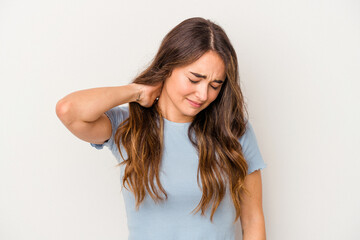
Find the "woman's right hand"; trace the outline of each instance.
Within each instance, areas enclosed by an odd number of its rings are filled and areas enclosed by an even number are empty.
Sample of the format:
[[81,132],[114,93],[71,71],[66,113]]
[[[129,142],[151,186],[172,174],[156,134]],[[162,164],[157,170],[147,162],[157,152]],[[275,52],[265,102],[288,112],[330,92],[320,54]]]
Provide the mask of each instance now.
[[160,97],[163,85],[163,82],[153,86],[149,85],[140,84],[136,83],[130,83],[137,89],[137,93],[135,97],[134,102],[136,102],[140,104],[142,106],[147,108],[152,106],[157,98]]

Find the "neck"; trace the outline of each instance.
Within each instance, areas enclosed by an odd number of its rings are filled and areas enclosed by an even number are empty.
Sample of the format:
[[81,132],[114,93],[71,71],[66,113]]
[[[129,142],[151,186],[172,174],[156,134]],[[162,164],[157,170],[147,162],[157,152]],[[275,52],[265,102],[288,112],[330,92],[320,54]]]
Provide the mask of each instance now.
[[170,99],[165,96],[163,96],[161,95],[157,103],[163,117],[168,120],[173,122],[182,123],[192,122],[193,118],[189,116],[180,115],[179,112],[174,105]]

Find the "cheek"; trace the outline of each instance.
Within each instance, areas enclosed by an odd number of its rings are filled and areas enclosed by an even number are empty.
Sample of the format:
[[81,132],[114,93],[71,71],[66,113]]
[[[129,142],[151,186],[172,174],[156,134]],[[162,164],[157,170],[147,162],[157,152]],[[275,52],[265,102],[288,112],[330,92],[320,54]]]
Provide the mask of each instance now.
[[186,96],[187,92],[187,90],[186,92],[187,87],[186,83],[181,81],[176,75],[173,75],[169,80],[167,84],[166,89],[168,95],[172,100],[174,102],[178,102],[183,100],[185,94]]
[[192,90],[192,86],[188,83],[190,83],[187,79],[179,78],[174,82],[173,88],[174,86],[174,90],[172,90],[178,94],[179,95],[183,95],[181,96],[188,95]]
[[218,92],[212,92],[209,97],[209,98],[211,101],[211,102],[215,100],[218,96],[220,91],[216,91]]

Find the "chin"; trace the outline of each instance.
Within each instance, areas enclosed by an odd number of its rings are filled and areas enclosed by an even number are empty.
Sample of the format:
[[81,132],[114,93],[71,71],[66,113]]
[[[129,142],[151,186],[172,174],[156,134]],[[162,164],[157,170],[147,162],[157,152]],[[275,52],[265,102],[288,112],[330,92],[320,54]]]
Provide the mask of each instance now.
[[183,116],[192,117],[196,116],[198,112],[197,110],[193,109],[188,108],[190,109],[185,109],[182,111],[181,112]]

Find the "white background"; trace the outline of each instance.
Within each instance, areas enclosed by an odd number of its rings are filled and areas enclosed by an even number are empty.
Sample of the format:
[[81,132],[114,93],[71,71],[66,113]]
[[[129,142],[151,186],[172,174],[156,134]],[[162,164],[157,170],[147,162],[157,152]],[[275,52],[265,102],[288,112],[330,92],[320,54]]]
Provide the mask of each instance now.
[[243,91],[261,151],[267,166],[262,172],[263,182],[263,202],[268,240],[341,239],[353,240],[360,239],[360,179],[359,175],[360,117],[360,2],[348,0],[327,1],[311,0],[286,1],[282,0],[212,1],[207,0],[157,1],[64,1],[34,0],[30,1],[0,0],[0,107],[1,111],[0,174],[0,239],[5,240],[126,239],[128,234],[125,210],[120,189],[119,168],[115,168],[116,160],[108,149],[98,150],[71,134],[55,115],[55,103],[65,95],[81,89],[128,84],[148,63],[156,52],[162,39],[169,30],[186,18],[200,16],[214,21],[224,28],[237,51]]

